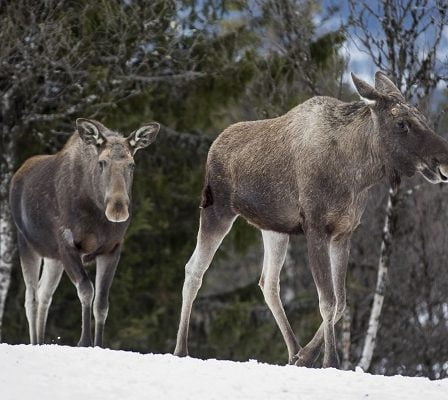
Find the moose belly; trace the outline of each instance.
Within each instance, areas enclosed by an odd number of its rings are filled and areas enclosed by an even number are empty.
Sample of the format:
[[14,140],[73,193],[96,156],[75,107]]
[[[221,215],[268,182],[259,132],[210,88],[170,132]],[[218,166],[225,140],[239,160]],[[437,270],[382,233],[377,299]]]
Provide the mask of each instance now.
[[251,194],[247,190],[243,196],[235,193],[232,203],[234,211],[243,217],[251,224],[262,230],[269,230],[282,233],[291,234],[296,234],[303,233],[303,214],[297,200],[298,197],[278,194],[272,192],[268,193],[258,192]]
[[27,210],[22,210],[21,220],[16,221],[18,228],[26,240],[32,247],[39,256],[49,258],[58,258],[58,254],[57,235],[56,231],[52,225],[46,223],[47,221],[39,215],[31,219],[26,211]]

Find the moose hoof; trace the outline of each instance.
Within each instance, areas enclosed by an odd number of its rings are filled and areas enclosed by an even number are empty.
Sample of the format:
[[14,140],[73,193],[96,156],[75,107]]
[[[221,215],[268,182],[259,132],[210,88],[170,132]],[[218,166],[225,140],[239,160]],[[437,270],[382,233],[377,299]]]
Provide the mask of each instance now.
[[340,365],[338,357],[337,356],[335,357],[331,357],[328,359],[324,359],[323,364],[323,368],[334,368],[339,369],[340,367]]
[[291,365],[296,365],[296,362],[299,360],[298,355],[297,353],[296,355],[292,356],[289,360],[288,364]]
[[173,354],[174,356],[181,357],[187,357],[188,355],[188,350],[186,349],[178,349],[176,348]]
[[314,365],[313,364],[312,360],[302,359],[304,358],[298,358],[296,362],[295,363],[296,366],[301,367],[306,367],[310,368]]
[[87,339],[80,339],[80,340],[77,345],[79,347],[92,347],[93,345],[92,341]]
[[297,353],[295,365],[301,367],[313,367],[314,362],[316,357],[313,353],[309,352],[307,352],[303,349]]

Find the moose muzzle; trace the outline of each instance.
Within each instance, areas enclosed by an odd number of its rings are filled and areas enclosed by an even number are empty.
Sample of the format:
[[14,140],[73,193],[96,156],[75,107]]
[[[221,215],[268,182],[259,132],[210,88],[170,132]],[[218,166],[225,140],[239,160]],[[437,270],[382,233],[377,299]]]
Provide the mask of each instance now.
[[425,178],[425,179],[434,184],[444,182],[448,182],[448,164],[440,164],[437,162],[431,164],[425,163],[421,163],[418,168],[418,170]]
[[126,221],[129,217],[129,198],[122,196],[118,196],[111,198],[106,201],[106,207],[105,214],[107,218],[110,222],[122,222]]

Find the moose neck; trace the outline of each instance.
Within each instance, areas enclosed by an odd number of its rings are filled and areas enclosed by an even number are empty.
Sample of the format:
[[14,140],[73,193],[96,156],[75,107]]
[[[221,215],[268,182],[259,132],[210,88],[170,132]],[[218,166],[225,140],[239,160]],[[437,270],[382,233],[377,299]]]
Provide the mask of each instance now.
[[[340,150],[344,155],[344,160],[351,174],[353,187],[359,190],[363,190],[372,186],[382,180],[388,172],[386,161],[381,150],[381,143],[377,118],[373,113],[368,105],[363,102],[356,102],[342,104],[338,111],[343,117],[344,122],[339,131],[345,132],[340,138]],[[336,126],[336,130],[340,129]]]

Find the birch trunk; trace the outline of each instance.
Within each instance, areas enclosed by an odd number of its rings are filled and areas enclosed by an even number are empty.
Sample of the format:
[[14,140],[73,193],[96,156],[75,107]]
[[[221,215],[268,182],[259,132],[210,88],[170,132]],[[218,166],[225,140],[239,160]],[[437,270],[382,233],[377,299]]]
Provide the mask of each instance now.
[[387,284],[387,277],[390,264],[390,258],[392,250],[392,240],[396,230],[397,220],[397,208],[399,192],[399,187],[395,192],[390,188],[389,193],[383,230],[380,256],[378,268],[378,273],[376,287],[368,327],[361,358],[358,364],[359,367],[366,371],[370,368],[371,362],[375,348],[377,335],[379,327],[379,323]]
[[14,163],[14,156],[12,143],[7,146],[4,158],[5,161],[4,170],[1,177],[0,186],[0,343],[2,340],[2,326],[5,304],[10,284],[11,274],[13,262],[14,244],[14,231],[10,214],[8,200],[9,184],[13,173]]
[[344,311],[342,318],[342,359],[341,368],[344,370],[349,370],[351,367],[350,359],[351,343],[351,318],[350,309],[348,305],[347,305]]

